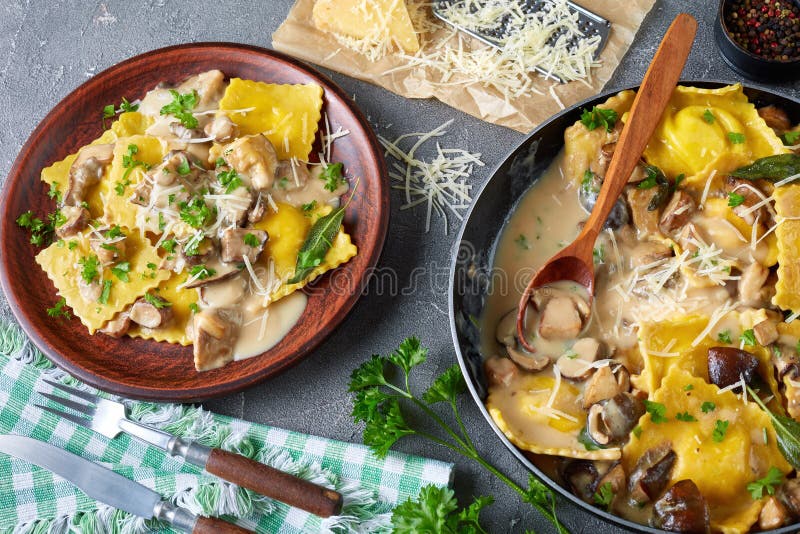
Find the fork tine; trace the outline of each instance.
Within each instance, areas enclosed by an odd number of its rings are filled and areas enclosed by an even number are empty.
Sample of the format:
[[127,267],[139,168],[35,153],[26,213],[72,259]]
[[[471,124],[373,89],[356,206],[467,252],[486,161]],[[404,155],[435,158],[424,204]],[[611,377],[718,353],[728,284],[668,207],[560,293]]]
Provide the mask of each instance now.
[[96,409],[92,406],[88,406],[82,403],[78,402],[62,397],[43,392],[39,392],[40,395],[56,403],[84,414],[90,417],[94,415]]
[[43,381],[48,384],[61,391],[70,395],[76,396],[89,402],[96,403],[100,400],[100,397],[92,394],[88,392],[80,390],[76,388],[70,387],[55,381],[50,380],[45,378]]
[[66,419],[78,425],[91,428],[90,425],[90,420],[86,419],[82,417],[65,412],[60,411],[49,407],[37,404],[33,404],[41,409],[50,413],[58,417]]

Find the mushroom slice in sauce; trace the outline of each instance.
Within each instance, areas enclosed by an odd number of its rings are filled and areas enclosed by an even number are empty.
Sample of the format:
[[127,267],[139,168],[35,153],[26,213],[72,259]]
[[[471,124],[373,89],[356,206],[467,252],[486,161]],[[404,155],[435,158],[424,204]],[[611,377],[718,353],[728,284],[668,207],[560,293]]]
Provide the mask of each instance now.
[[88,284],[79,274],[78,279],[78,285],[79,293],[84,300],[88,302],[95,302],[100,298],[102,291],[102,286],[98,281],[94,280]]
[[588,419],[588,431],[593,440],[602,445],[613,443],[617,444],[626,441],[639,419],[645,412],[644,402],[629,393],[620,393],[612,398],[594,405],[590,409]]
[[704,534],[710,532],[710,514],[706,502],[695,483],[687,479],[676,482],[654,505],[654,525],[667,531],[697,534]]
[[783,109],[773,105],[769,105],[760,108],[757,110],[758,114],[765,122],[772,129],[778,134],[784,133],[786,131],[791,129],[791,123],[789,117]]
[[242,311],[234,308],[209,308],[193,315],[193,331],[194,335],[193,350],[195,367],[199,371],[205,371],[221,367],[233,360],[234,354],[233,350],[239,335],[243,318]]
[[126,244],[124,237],[118,240],[110,241],[102,239],[94,238],[90,239],[90,246],[102,264],[107,264],[118,260],[125,256]]
[[239,173],[249,177],[253,188],[257,190],[265,190],[271,187],[275,178],[275,173],[278,163],[278,158],[274,147],[263,134],[255,134],[241,137],[226,146],[224,152],[227,163]]
[[539,354],[532,354],[512,346],[507,346],[506,349],[510,358],[519,366],[529,371],[540,371],[547,367],[550,363],[549,357]]
[[660,236],[659,221],[659,215],[658,210],[649,210],[648,207],[653,199],[658,193],[658,188],[654,187],[647,189],[640,189],[636,187],[627,188],[626,196],[631,212],[634,227],[636,228],[638,237],[642,239],[652,236]]
[[239,136],[239,128],[227,115],[219,115],[211,120],[204,128],[204,133],[209,137],[213,138],[213,140],[217,142],[226,143]]
[[577,337],[581,332],[583,325],[583,321],[576,305],[572,298],[561,296],[557,296],[547,301],[541,313],[540,321],[538,329],[540,335],[546,339],[569,339]]
[[593,497],[597,489],[598,483],[600,476],[596,466],[593,462],[586,460],[569,460],[563,466],[560,473],[568,488],[572,493],[587,503],[593,503]]
[[129,314],[131,320],[136,323],[146,328],[154,329],[162,327],[169,323],[173,317],[173,311],[171,306],[163,306],[159,307],[143,298],[138,298],[131,307]]
[[743,269],[738,285],[739,300],[743,303],[748,305],[757,306],[763,301],[762,289],[769,276],[769,270],[757,261],[753,261]]
[[754,335],[758,343],[763,346],[767,346],[778,340],[779,334],[777,329],[776,322],[769,318],[760,322],[753,326]]
[[583,396],[583,405],[586,410],[594,404],[612,398],[621,393],[627,393],[630,389],[630,382],[629,373],[625,367],[621,365],[615,366],[615,370],[609,365],[598,368],[587,383]]
[[746,383],[750,383],[752,379],[754,371],[758,368],[758,361],[757,357],[746,351],[731,347],[712,347],[708,349],[708,373],[710,382],[721,388],[730,386],[740,381],[743,376]]
[[185,288],[196,288],[224,281],[238,275],[242,271],[237,267],[231,266],[227,266],[216,270],[214,274],[205,278],[199,278],[191,282],[184,285]]
[[600,354],[601,348],[601,343],[593,338],[582,338],[575,342],[570,352],[564,354],[557,359],[557,364],[562,375],[566,378],[580,381],[587,379],[593,370],[592,363],[597,359]]
[[741,179],[730,176],[726,176],[723,183],[724,191],[729,195],[733,193],[744,198],[740,205],[733,207],[733,212],[742,219],[749,225],[753,225],[757,217],[760,222],[766,223],[766,218],[767,212],[765,207],[758,208],[754,210],[750,208],[762,201],[762,197],[755,192],[759,190],[754,182]]
[[659,223],[659,229],[665,234],[671,234],[685,226],[689,221],[696,210],[696,206],[692,197],[686,191],[678,190],[673,193],[672,197],[662,213]]
[[99,331],[107,335],[115,338],[119,338],[125,335],[129,329],[131,321],[129,314],[125,312],[123,312],[107,322]]
[[267,232],[260,230],[249,228],[228,228],[223,233],[220,240],[221,246],[221,258],[223,262],[243,262],[245,256],[249,259],[250,263],[255,263],[261,253],[268,238]]
[[61,208],[61,213],[67,220],[55,230],[58,237],[63,239],[74,235],[80,232],[88,226],[91,215],[87,209],[77,206],[72,206],[66,205]]
[[105,172],[105,168],[113,159],[114,144],[101,144],[97,145],[89,145],[81,149],[69,170],[69,184],[62,203],[67,206],[79,206],[86,198],[88,188],[98,183]]
[[769,496],[764,503],[764,505],[760,512],[758,525],[761,530],[770,530],[778,528],[788,523],[790,516],[789,512],[784,504],[776,496]]
[[667,441],[646,451],[639,460],[630,476],[629,491],[631,498],[638,503],[646,503],[658,497],[669,482],[670,474],[677,456],[671,447],[671,442]]
[[508,358],[494,356],[488,359],[484,363],[484,369],[490,384],[497,385],[507,386],[519,375],[519,370],[513,361]]
[[[503,316],[501,320],[499,321],[495,331],[496,340],[501,344],[505,346],[514,346],[517,341],[516,337],[517,333],[517,309],[514,308]],[[528,315],[533,311],[528,309]]]

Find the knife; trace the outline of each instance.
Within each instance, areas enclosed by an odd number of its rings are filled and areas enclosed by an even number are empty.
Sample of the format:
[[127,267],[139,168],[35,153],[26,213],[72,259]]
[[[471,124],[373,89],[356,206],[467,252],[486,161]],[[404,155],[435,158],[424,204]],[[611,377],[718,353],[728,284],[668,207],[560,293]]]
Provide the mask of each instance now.
[[90,497],[113,507],[147,519],[153,518],[166,522],[176,529],[193,534],[230,534],[253,533],[251,531],[217,518],[198,516],[163,499],[160,494],[144,486],[95,463],[50,444],[32,438],[16,435],[0,435],[0,452],[22,459],[48,470],[69,481]]

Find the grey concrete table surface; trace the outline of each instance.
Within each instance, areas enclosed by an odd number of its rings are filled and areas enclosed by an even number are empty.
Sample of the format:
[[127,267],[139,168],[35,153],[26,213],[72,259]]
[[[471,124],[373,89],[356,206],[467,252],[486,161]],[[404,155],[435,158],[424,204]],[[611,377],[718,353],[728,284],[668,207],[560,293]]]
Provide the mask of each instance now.
[[[287,14],[293,0],[196,1],[185,0],[105,1],[0,0],[0,159],[2,180],[31,130],[60,99],[92,75],[131,56],[163,46],[194,41],[229,41],[271,47],[271,35]],[[406,335],[418,335],[430,349],[430,363],[416,374],[413,385],[421,387],[455,361],[446,312],[447,274],[458,221],[452,219],[446,235],[442,220],[434,220],[430,234],[424,232],[424,212],[399,209],[402,199],[393,193],[390,229],[380,265],[394,270],[402,292],[381,295],[372,285],[340,328],[302,363],[281,375],[237,395],[204,403],[209,410],[253,421],[347,441],[360,441],[361,429],[350,421],[349,372],[373,353],[390,352]],[[514,131],[487,124],[431,100],[408,100],[363,82],[321,69],[353,96],[379,134],[390,138],[413,131],[427,131],[454,117],[449,134],[440,141],[446,147],[464,147],[481,154],[486,166],[477,170],[469,181],[476,189],[491,176],[491,171],[524,136]],[[682,10],[692,13],[700,23],[698,37],[683,76],[688,79],[740,79],[723,63],[713,42],[714,0],[658,0],[607,88],[615,88],[639,83],[660,39],[673,17]],[[456,463],[455,489],[463,504],[478,495],[493,495],[497,501],[483,513],[484,522],[492,532],[552,531],[552,527],[498,480],[470,462],[413,437],[402,440],[396,449]],[[462,402],[466,424],[483,454],[521,484],[528,478],[522,466],[504,448],[468,398]],[[571,532],[613,532],[617,530],[570,504],[561,502],[557,511]],[[800,98],[800,83],[776,85],[775,89]],[[11,317],[5,297],[0,298],[0,317]]]

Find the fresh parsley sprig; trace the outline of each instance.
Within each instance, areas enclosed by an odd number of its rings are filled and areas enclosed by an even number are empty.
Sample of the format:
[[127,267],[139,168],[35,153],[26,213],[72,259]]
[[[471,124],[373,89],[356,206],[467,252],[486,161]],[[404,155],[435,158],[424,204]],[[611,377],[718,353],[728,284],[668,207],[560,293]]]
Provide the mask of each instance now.
[[585,127],[589,130],[593,130],[601,126],[605,127],[607,132],[611,132],[618,118],[618,114],[615,110],[611,109],[598,108],[596,105],[591,110],[583,109],[580,120]]
[[779,487],[783,482],[783,474],[779,469],[771,465],[766,476],[751,483],[746,486],[747,491],[751,492],[751,496],[755,501],[763,497],[765,492],[769,495],[774,495],[777,487]]
[[[414,336],[402,341],[398,349],[388,356],[375,355],[352,372],[348,390],[355,393],[352,415],[355,422],[364,422],[363,440],[378,457],[384,457],[395,443],[404,436],[417,435],[456,452],[480,464],[521,496],[522,500],[532,505],[554,524],[559,533],[568,533],[556,517],[554,493],[531,474],[527,490],[520,486],[483,458],[477,450],[462,421],[457,403],[458,398],[467,388],[458,365],[453,365],[435,379],[420,398],[411,391],[409,377],[412,369],[426,362],[428,352]],[[449,510],[441,520],[449,525],[455,511],[452,505],[452,496],[444,492],[421,491],[417,505],[399,506],[392,517],[396,532],[420,531],[406,526],[422,528],[432,505],[441,510]],[[443,431],[443,437],[412,426],[404,416],[403,406],[412,406],[421,411]],[[451,426],[432,408],[439,404],[448,404],[456,424]],[[477,512],[489,502],[479,499],[469,508],[460,512],[459,517],[468,515],[477,521]],[[387,372],[387,368],[401,372],[400,386],[390,378],[395,374]],[[433,529],[437,532],[448,531]]]
[[192,90],[190,93],[180,94],[176,91],[171,89],[169,91],[173,98],[171,102],[160,109],[160,115],[172,115],[176,117],[184,127],[192,129],[198,127],[198,119],[193,115],[192,110],[196,107],[198,100],[198,94],[196,90]]

